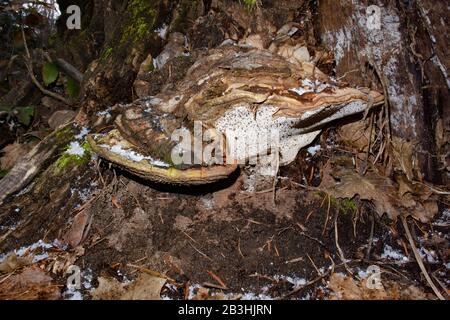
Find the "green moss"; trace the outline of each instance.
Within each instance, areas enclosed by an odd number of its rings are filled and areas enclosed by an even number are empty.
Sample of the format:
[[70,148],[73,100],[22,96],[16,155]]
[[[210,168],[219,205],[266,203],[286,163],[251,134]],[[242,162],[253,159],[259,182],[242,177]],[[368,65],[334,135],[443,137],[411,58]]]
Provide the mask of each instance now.
[[159,5],[159,1],[140,0],[130,0],[128,7],[128,11],[130,15],[130,23],[126,27],[122,35],[120,42],[121,45],[129,44],[131,40],[133,43],[150,36],[153,32],[153,28],[156,21],[157,13],[157,6]]
[[155,64],[151,63],[145,68],[145,71],[149,72],[153,72],[155,69],[154,65]]
[[340,212],[344,214],[353,214],[357,212],[357,204],[355,200],[346,198],[342,199],[338,199],[332,196],[330,198],[330,202],[331,206],[339,208]]
[[56,134],[57,141],[60,142],[64,142],[72,139],[73,135],[72,128],[69,126],[63,129],[59,130]]
[[100,60],[105,60],[109,58],[112,54],[113,53],[113,49],[112,47],[108,47],[101,55]]
[[64,170],[70,167],[74,167],[83,165],[89,162],[91,158],[91,150],[90,146],[86,140],[81,146],[84,150],[85,151],[83,156],[73,155],[69,154],[65,152],[60,156],[54,164],[54,166],[59,172]]
[[249,9],[252,9],[259,5],[258,0],[243,0],[244,5]]

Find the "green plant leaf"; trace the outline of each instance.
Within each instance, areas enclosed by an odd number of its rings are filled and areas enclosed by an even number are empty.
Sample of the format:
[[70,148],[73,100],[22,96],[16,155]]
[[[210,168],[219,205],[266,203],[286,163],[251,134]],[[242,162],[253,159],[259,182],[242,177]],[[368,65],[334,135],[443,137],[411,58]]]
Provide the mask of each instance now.
[[48,62],[43,66],[42,73],[43,79],[45,86],[47,86],[53,83],[57,80],[59,72],[57,67],[55,64]]
[[15,108],[15,113],[17,117],[20,122],[21,123],[26,126],[29,126],[33,117],[35,113],[35,107],[33,106],[27,106],[25,107],[19,107]]
[[66,91],[70,98],[77,98],[79,95],[80,91],[80,87],[77,81],[69,77],[67,77],[66,87]]

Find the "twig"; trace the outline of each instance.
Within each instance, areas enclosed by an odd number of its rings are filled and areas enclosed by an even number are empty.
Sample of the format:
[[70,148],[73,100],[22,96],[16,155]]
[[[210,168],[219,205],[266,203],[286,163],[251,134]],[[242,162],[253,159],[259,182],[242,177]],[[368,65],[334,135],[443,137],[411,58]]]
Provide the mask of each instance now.
[[349,274],[353,275],[353,273],[349,268],[346,262],[345,256],[344,253],[339,244],[339,238],[338,233],[337,220],[339,213],[339,209],[337,209],[337,211],[335,215],[334,223],[335,239],[336,248],[337,248],[339,256],[346,269]]
[[38,88],[43,94],[50,96],[53,98],[63,102],[68,105],[72,105],[71,101],[56,93],[50,91],[44,88],[41,83],[37,80],[34,74],[31,57],[26,40],[25,34],[22,26],[21,30],[24,43],[25,51],[26,51],[25,64],[27,68],[30,77],[32,81]]
[[213,284],[209,282],[205,282],[202,284],[203,286],[204,287],[216,289],[223,290],[228,290],[228,288],[226,287],[222,287],[221,285]]
[[371,227],[369,241],[367,250],[366,255],[366,260],[368,260],[370,259],[370,255],[373,242],[374,230],[374,226],[375,220],[373,214],[371,214],[370,217],[372,224],[371,222]]
[[80,83],[83,81],[83,74],[79,71],[73,66],[64,60],[64,59],[59,58],[55,60],[55,63],[68,75],[73,79]]
[[318,268],[317,267],[313,260],[310,256],[308,253],[307,256],[311,263],[314,268],[320,277],[322,274]]
[[201,255],[207,259],[211,261],[213,261],[213,259],[212,259],[204,253],[195,247],[193,244],[189,243],[190,246]]
[[331,204],[331,198],[330,194],[326,194],[328,195],[328,203],[326,219],[325,220],[323,229],[322,233],[322,237],[324,235],[327,227],[327,222],[328,224],[330,210]]
[[302,231],[301,233],[300,231],[300,235],[301,235],[311,240],[316,242],[326,250],[331,252],[331,251],[323,242],[316,238],[309,235]]
[[128,267],[134,268],[141,272],[151,275],[155,277],[164,279],[170,282],[176,282],[175,280],[167,276],[155,271],[151,270],[147,268],[132,264],[127,264]]
[[412,237],[406,218],[403,215],[401,218],[403,226],[405,230],[406,234],[407,237],[416,260],[425,278],[432,289],[433,291],[440,300],[445,300],[445,299],[440,292],[433,282],[428,273],[424,265],[420,255]]
[[239,236],[238,241],[238,251],[241,257],[244,258],[245,258],[241,250],[240,242],[241,240]]
[[288,297],[298,293],[299,292],[307,288],[321,280],[330,274],[330,271],[327,271],[329,272],[322,274],[324,275],[318,276],[318,277],[299,287],[294,289],[288,293],[284,296],[279,299],[280,300],[286,299]]
[[228,288],[224,281],[217,275],[211,271],[207,270],[207,273],[220,285],[222,289],[227,290]]

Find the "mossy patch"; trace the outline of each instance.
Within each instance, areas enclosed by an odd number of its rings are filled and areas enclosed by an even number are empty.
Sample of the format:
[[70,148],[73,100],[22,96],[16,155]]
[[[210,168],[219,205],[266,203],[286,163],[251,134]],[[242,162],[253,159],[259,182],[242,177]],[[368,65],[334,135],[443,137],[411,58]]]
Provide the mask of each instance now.
[[74,135],[70,126],[69,126],[59,130],[56,134],[56,138],[58,142],[65,142],[72,139]]
[[149,37],[153,32],[154,25],[156,21],[157,15],[157,8],[159,5],[159,1],[137,0],[130,0],[128,7],[128,11],[130,15],[130,23],[126,27],[122,35],[120,42],[121,45],[129,44],[130,42],[134,43],[142,39]]
[[111,56],[113,52],[113,48],[111,47],[107,48],[101,55],[100,60],[102,60],[102,61],[107,59]]
[[353,214],[357,212],[357,204],[355,200],[346,198],[342,199],[338,199],[332,196],[330,196],[331,207],[332,206],[337,208],[344,214]]
[[260,0],[242,0],[242,1],[246,8],[251,9],[252,9],[259,5],[258,1]]

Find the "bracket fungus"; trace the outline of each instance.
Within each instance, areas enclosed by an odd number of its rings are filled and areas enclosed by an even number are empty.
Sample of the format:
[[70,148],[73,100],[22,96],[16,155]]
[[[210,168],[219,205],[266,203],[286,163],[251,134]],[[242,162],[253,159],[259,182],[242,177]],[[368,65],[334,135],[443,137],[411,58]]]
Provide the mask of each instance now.
[[[141,99],[123,107],[121,114],[116,117],[114,129],[105,134],[90,135],[88,140],[93,150],[101,157],[145,179],[172,184],[191,185],[207,184],[228,177],[240,164],[254,163],[270,156],[279,165],[286,165],[294,160],[299,150],[312,142],[326,125],[335,120],[363,112],[369,107],[383,104],[384,98],[381,93],[364,88],[343,87],[309,62],[294,63],[285,57],[267,50],[231,44],[227,44],[209,51],[207,55],[198,59],[187,72],[185,78],[173,87],[162,91],[158,95]],[[181,144],[177,137],[183,137]]]

